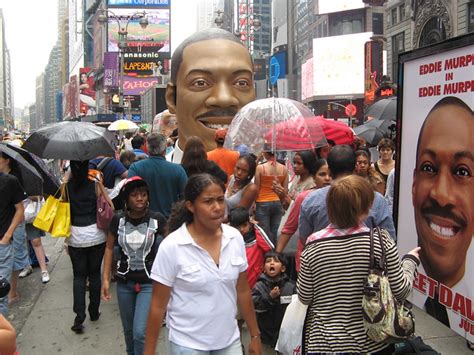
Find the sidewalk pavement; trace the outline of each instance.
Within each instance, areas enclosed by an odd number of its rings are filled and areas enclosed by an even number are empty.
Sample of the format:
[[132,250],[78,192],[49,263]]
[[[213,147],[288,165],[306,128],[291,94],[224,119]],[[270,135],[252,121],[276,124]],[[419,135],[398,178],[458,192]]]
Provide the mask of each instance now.
[[[51,276],[51,281],[45,285],[41,284],[39,270],[35,269],[34,273],[26,278],[20,280],[19,291],[22,298],[20,302],[11,305],[9,319],[17,330],[17,347],[20,355],[65,354],[125,354],[125,346],[120,318],[115,294],[115,284],[112,284],[112,301],[101,303],[101,318],[95,323],[86,318],[84,334],[76,334],[70,330],[74,317],[72,309],[72,272],[70,260],[67,254],[63,249],[63,239],[43,238],[43,243],[50,261],[48,266]],[[420,310],[415,309],[417,335],[421,336],[425,342],[442,354],[456,355],[473,354],[467,348],[464,339]],[[166,340],[167,332],[162,330],[157,348],[157,354],[169,354]],[[248,345],[248,333],[244,330],[243,339],[244,345]],[[272,351],[265,351],[266,354],[272,354]]]

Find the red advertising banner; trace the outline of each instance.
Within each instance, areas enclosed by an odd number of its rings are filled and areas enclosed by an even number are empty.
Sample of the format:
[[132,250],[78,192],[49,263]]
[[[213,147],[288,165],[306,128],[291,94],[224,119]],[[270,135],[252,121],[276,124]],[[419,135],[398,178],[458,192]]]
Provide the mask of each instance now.
[[70,81],[63,86],[63,119],[71,119],[79,117],[79,96],[78,79],[76,75],[70,77]]
[[417,246],[421,246],[420,255],[421,262],[411,297],[413,303],[470,341],[474,341],[474,245],[472,241],[474,233],[474,115],[474,36],[471,34],[446,41],[436,45],[405,53],[399,57],[400,67],[399,77],[403,83],[398,95],[400,132],[397,168],[396,172],[398,192],[394,208],[397,216],[399,248],[401,255]]
[[80,100],[80,116],[90,116],[96,114],[96,97],[95,84],[93,76],[93,71],[89,68],[80,68],[79,98]]

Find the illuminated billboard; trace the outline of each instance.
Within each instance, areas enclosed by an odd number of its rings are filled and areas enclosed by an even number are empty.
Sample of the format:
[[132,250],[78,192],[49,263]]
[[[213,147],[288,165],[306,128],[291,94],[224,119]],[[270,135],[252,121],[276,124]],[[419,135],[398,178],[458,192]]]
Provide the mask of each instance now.
[[169,7],[170,5],[170,1],[168,0],[107,0],[107,3],[109,7],[119,6],[128,7],[142,7],[140,8],[147,7]]
[[363,8],[366,6],[362,0],[319,0],[318,3],[318,14],[325,14],[343,11],[351,10],[356,9]]
[[[144,58],[153,60],[157,62],[159,58],[169,57],[170,51],[170,9],[148,9],[126,8],[113,8],[109,15],[108,26],[108,52],[119,52],[119,23],[122,28],[126,26],[129,20],[127,31],[127,45],[124,50],[126,58],[144,59]],[[148,26],[144,29],[139,23],[139,18],[136,12],[142,12],[145,11],[148,22]]]
[[373,36],[372,32],[354,34],[313,39],[313,96],[343,95],[364,94],[364,45]]

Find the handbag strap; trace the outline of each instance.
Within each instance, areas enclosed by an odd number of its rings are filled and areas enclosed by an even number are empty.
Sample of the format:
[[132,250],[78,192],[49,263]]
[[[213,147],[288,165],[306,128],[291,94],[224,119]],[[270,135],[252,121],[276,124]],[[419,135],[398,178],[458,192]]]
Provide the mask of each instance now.
[[69,196],[68,192],[67,183],[62,183],[60,187],[61,194],[60,195],[60,200],[62,201],[69,202]]
[[[377,268],[381,270],[386,271],[385,254],[385,250],[382,235],[381,230],[377,225],[375,228],[371,228],[370,233],[370,268],[373,269]],[[377,233],[381,248],[381,257],[378,264],[377,266],[375,262],[374,243],[374,231],[378,232]]]

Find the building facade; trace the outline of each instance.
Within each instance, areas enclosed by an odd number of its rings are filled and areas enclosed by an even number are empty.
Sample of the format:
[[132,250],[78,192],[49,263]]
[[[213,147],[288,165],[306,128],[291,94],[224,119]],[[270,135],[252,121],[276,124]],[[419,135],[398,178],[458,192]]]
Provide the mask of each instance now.
[[398,55],[403,52],[425,46],[468,33],[474,32],[474,0],[390,0],[384,5],[385,19],[385,30],[384,35],[386,39],[387,59],[387,72],[392,78],[394,82],[397,82],[398,60]]
[[2,132],[12,129],[14,127],[13,116],[13,111],[14,107],[13,104],[12,83],[10,61],[10,55],[6,41],[5,30],[5,25],[3,12],[0,8],[0,128]]

